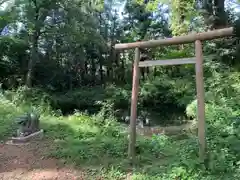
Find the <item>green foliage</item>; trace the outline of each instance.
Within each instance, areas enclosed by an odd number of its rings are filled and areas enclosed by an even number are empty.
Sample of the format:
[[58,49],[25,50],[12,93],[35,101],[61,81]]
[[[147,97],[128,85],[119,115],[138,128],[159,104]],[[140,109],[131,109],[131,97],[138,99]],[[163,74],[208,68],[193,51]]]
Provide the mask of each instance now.
[[[205,104],[207,126],[208,148],[208,160],[207,167],[211,174],[218,174],[220,171],[219,177],[226,178],[223,173],[223,172],[228,174],[235,173],[237,178],[240,175],[235,172],[237,172],[239,168],[238,163],[240,158],[237,152],[239,149],[239,145],[236,145],[240,142],[239,135],[238,137],[239,132],[238,117],[240,112],[238,107],[240,100],[238,96],[239,92],[239,73],[232,70],[224,67],[224,65],[217,66],[214,61],[210,61],[211,63],[206,63],[206,66],[211,66],[205,68],[210,68],[211,74],[206,80],[206,106]],[[196,109],[197,104],[195,100],[186,108],[187,115],[196,118]]]
[[[0,80],[4,90],[0,104],[0,139],[5,139],[15,131],[13,120],[18,114],[33,109],[41,113],[41,125],[46,131],[46,137],[51,141],[53,148],[50,155],[89,169],[88,173],[91,179],[100,176],[106,179],[126,179],[129,166],[127,155],[127,145],[128,141],[125,126],[116,122],[116,113],[122,110],[129,113],[131,99],[132,59],[134,53],[130,51],[121,54],[119,59],[113,49],[115,43],[155,39],[184,34],[192,30],[206,29],[210,25],[204,22],[211,16],[202,17],[195,0],[187,1],[126,1],[126,7],[119,6],[123,1],[79,1],[45,0],[36,4],[32,1],[20,0],[7,12],[1,12],[0,23],[0,31],[7,25],[22,22],[26,29],[18,34],[0,37]],[[218,179],[240,179],[239,155],[240,133],[239,108],[240,102],[239,44],[237,38],[229,38],[204,43],[204,70],[208,152],[205,164],[201,164],[198,159],[198,145],[195,134],[183,134],[188,139],[183,139],[159,135],[155,135],[151,138],[141,137],[137,138],[137,163],[132,175],[132,179],[181,179],[185,180]],[[185,110],[189,118],[196,119],[197,106],[195,84],[195,68],[191,65],[181,65],[183,66],[157,67],[149,70],[145,79],[140,81],[138,112],[143,112],[157,113],[157,120],[167,124],[183,115]],[[140,52],[149,59],[169,59],[182,58],[194,56],[194,49],[192,45],[161,47]],[[23,87],[27,73],[32,69],[33,89]],[[121,17],[115,9],[125,8]],[[168,4],[167,11],[162,4]],[[96,171],[92,170],[92,166],[97,167]],[[238,21],[234,29],[238,29]]]
[[[205,169],[198,159],[198,145],[196,137],[192,135],[187,139],[177,141],[170,137],[163,135],[155,135],[150,138],[142,137],[138,137],[137,144],[137,163],[132,175],[132,179],[172,179],[176,178],[187,179],[216,179],[235,178],[239,177],[239,158],[238,154],[239,150],[239,131],[236,131],[237,123],[234,126],[228,118],[231,113],[226,112],[219,115],[213,111],[221,112],[224,109],[216,109],[209,106],[207,113],[207,119],[209,124],[208,141],[208,162]],[[52,149],[49,156],[59,158],[66,162],[85,168],[89,177],[104,177],[107,179],[113,179],[126,178],[129,165],[127,158],[127,139],[126,128],[115,121],[112,117],[107,118],[106,114],[102,113],[92,116],[76,111],[73,115],[67,116],[56,116],[46,113],[41,115],[41,126],[45,131],[45,135],[52,145]],[[0,112],[2,117],[0,129],[1,135],[1,139],[5,138],[14,131],[13,118],[25,110],[27,101],[20,103],[16,98],[24,100],[23,96],[11,94],[12,101],[6,100],[4,96],[1,97]],[[28,102],[36,100],[36,94],[31,96],[28,94]],[[112,108],[107,105],[103,111],[105,112]],[[25,89],[21,94],[31,93]],[[215,127],[219,131],[213,131]],[[14,94],[20,94],[20,89],[18,92]],[[226,118],[222,122],[222,117]],[[226,124],[224,128],[222,124]]]
[[186,34],[191,30],[188,28],[192,27],[190,26],[192,19],[193,21],[193,17],[196,16],[197,12],[196,13],[195,5],[196,1],[194,0],[185,0],[181,1],[177,0],[173,0],[172,2],[171,0],[171,5],[170,5],[172,13],[171,18],[171,29],[173,30],[173,34],[176,35],[182,35]]
[[[191,29],[191,25],[194,17],[198,14],[196,10],[196,3],[198,3],[194,0],[181,0],[183,1],[175,0],[170,1],[160,0],[155,0],[148,3],[147,4],[146,9],[151,11],[155,11],[158,10],[159,6],[159,4],[166,4],[170,8],[171,14],[170,16],[171,20],[171,25],[170,27],[172,31],[172,34],[176,36],[179,35],[183,35],[188,33]],[[136,1],[140,4],[145,4],[143,3],[147,1],[141,0]]]
[[8,99],[7,101],[1,93],[0,97],[1,101],[0,106],[0,140],[7,139],[10,135],[11,137],[16,129],[16,125],[14,122],[14,118],[19,115],[20,115],[22,111],[20,108],[16,108],[13,103],[11,103]]
[[[18,78],[19,78],[23,75],[24,71],[21,67],[26,64],[26,60],[24,58],[28,57],[27,56],[26,49],[27,51],[27,44],[22,40],[18,38],[14,37],[0,37],[0,77],[1,81],[5,83],[5,85],[9,88],[18,84],[16,81],[19,81]],[[8,82],[7,81],[13,81],[11,82],[6,83]],[[21,79],[20,82],[19,82],[21,85]]]
[[42,114],[49,114],[54,113],[50,105],[50,98],[49,94],[45,93],[40,89],[30,89],[24,86],[19,88],[15,91],[5,91],[4,93],[5,97],[17,106],[21,106],[21,108],[25,111],[34,110]]

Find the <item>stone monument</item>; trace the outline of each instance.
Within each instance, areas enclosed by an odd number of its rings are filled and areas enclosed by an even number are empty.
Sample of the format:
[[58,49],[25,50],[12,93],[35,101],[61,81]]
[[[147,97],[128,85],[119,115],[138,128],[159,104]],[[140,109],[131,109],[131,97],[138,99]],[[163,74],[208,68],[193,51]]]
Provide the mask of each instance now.
[[15,119],[15,123],[16,123],[18,127],[17,131],[16,136],[11,138],[11,142],[14,144],[19,143],[25,143],[29,141],[34,139],[38,139],[43,137],[43,130],[40,129],[40,115],[36,113],[32,112],[28,112],[20,116]]

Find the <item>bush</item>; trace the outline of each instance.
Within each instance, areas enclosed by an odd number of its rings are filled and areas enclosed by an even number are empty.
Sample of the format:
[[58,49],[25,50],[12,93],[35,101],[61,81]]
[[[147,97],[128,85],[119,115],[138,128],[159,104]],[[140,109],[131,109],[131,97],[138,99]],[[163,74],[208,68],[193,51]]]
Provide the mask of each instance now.
[[[240,158],[239,152],[240,148],[239,143],[240,143],[240,139],[238,135],[240,133],[239,128],[238,118],[240,111],[238,107],[240,100],[237,94],[239,94],[239,89],[238,85],[239,79],[232,76],[237,76],[235,71],[227,75],[223,73],[219,74],[220,73],[215,72],[216,79],[207,79],[206,83],[207,82],[211,88],[208,88],[206,95],[207,102],[205,106],[206,119],[207,131],[208,155],[207,164],[207,169],[211,174],[211,175],[215,174],[222,178],[225,177],[224,174],[234,174],[239,177],[239,165],[238,165]],[[196,118],[197,106],[196,100],[189,104],[186,109],[187,115]]]
[[16,125],[14,121],[15,118],[22,113],[22,109],[21,108],[17,108],[13,103],[8,100],[1,94],[0,95],[0,131],[0,140],[4,140],[13,135],[16,131]]
[[5,97],[16,105],[21,107],[24,111],[28,111],[33,110],[38,112],[42,114],[45,114],[54,113],[50,105],[51,96],[42,90],[41,89],[33,88],[35,89],[30,89],[24,86],[20,87],[17,90],[13,91],[5,91],[4,93]]

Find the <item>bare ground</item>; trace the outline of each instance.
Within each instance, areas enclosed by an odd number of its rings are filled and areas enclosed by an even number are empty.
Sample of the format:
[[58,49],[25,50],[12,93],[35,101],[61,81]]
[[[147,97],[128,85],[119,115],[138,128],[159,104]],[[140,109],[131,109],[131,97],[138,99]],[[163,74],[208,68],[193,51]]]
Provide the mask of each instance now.
[[69,180],[78,180],[85,179],[84,174],[81,170],[74,169],[73,167],[67,167],[63,165],[60,161],[51,158],[47,158],[45,155],[46,150],[49,148],[49,143],[30,143],[32,144],[19,146],[12,145],[0,144],[0,180]]

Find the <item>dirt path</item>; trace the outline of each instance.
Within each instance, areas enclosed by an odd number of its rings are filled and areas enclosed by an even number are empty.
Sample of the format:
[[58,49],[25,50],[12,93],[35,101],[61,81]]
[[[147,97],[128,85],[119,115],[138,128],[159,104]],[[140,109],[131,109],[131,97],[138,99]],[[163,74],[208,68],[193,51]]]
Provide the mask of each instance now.
[[58,160],[46,158],[45,153],[48,147],[48,143],[41,143],[41,145],[38,143],[33,143],[33,144],[17,146],[12,145],[0,144],[0,180],[69,180],[78,180],[85,179],[83,173],[71,167],[65,168]]

